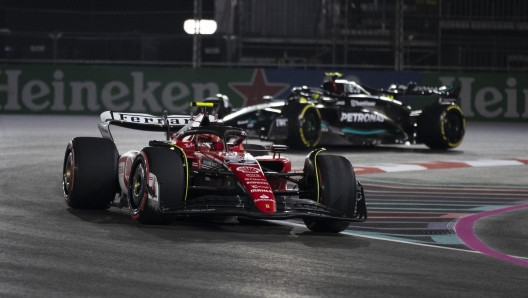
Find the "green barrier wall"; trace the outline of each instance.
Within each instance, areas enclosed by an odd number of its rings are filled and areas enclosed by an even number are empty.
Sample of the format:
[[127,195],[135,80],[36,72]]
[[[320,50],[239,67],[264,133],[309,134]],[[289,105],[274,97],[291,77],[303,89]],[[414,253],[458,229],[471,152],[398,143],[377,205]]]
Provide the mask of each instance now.
[[460,100],[459,104],[468,119],[479,120],[508,121],[528,121],[528,74],[492,74],[470,73],[444,73],[440,74],[425,74],[422,83],[432,85],[436,84],[447,85],[451,85],[455,84],[461,86]]
[[[184,114],[189,112],[189,101],[198,101],[218,93],[228,95],[234,107],[260,103],[263,95],[271,95],[280,98],[286,97],[293,86],[319,86],[323,79],[323,70],[297,70],[234,68],[210,68],[146,67],[50,65],[1,65],[0,70],[0,114],[98,114],[106,110],[159,114],[166,110],[173,114]],[[461,87],[460,104],[468,120],[515,121],[528,121],[528,74],[438,73],[379,71],[345,71],[343,77],[356,80],[371,87],[381,88],[393,83],[405,84],[411,80],[426,86],[457,85]],[[429,101],[411,100],[410,102],[414,109],[420,109]]]
[[170,113],[182,113],[188,110],[189,102],[199,100],[220,93],[224,93],[232,98],[233,104],[238,106],[242,105],[241,99],[231,89],[227,88],[229,81],[243,80],[247,77],[251,77],[253,70],[225,69],[161,68],[135,67],[44,66],[2,66],[0,70],[0,113],[97,114],[105,110],[124,111],[161,114],[166,108]]

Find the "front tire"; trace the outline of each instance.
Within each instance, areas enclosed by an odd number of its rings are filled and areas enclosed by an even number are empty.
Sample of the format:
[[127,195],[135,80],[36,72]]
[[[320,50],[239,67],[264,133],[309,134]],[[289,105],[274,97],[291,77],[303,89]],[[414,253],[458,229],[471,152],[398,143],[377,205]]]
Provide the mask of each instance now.
[[63,189],[65,202],[69,207],[77,209],[108,209],[115,196],[119,192],[118,173],[118,152],[114,143],[109,139],[90,137],[78,137],[71,140],[66,149],[65,154],[63,168]]
[[424,109],[418,119],[418,136],[420,140],[430,148],[444,150],[458,147],[462,142],[465,132],[465,119],[461,109],[456,105],[445,105],[433,104]]
[[[319,155],[316,157],[317,179],[319,189],[317,201],[329,207],[340,211],[351,219],[354,215],[356,204],[356,180],[354,171],[350,162],[344,156],[326,155]],[[307,228],[315,232],[336,233],[343,231],[349,226],[350,222],[345,221],[306,218],[304,222]]]
[[128,199],[132,217],[136,221],[143,224],[157,224],[164,225],[169,224],[173,221],[173,217],[169,214],[162,213],[160,209],[163,198],[174,198],[183,201],[185,194],[185,176],[183,162],[180,153],[167,148],[157,147],[146,147],[136,157],[129,176]]

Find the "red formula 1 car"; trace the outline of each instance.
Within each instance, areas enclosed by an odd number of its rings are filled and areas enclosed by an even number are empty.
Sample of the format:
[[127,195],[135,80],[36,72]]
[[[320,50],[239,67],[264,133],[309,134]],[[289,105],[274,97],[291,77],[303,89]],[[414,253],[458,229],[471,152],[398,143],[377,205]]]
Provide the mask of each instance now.
[[[64,159],[63,174],[63,187],[65,201],[70,208],[105,209],[114,206],[129,208],[133,219],[144,224],[169,224],[180,216],[236,216],[240,218],[267,219],[281,219],[302,218],[309,229],[319,232],[341,232],[353,221],[366,221],[367,213],[363,188],[357,180],[352,166],[348,160],[341,156],[320,154],[325,149],[316,149],[307,155],[302,172],[292,172],[290,161],[280,155],[288,148],[283,145],[272,145],[268,148],[254,144],[247,144],[246,134],[242,129],[223,125],[215,117],[202,112],[196,116],[156,116],[132,113],[103,112],[99,126],[103,138],[87,137],[77,137],[72,139],[67,146]],[[163,141],[150,141],[149,146],[137,151],[129,151],[119,155],[109,128],[110,124],[134,129],[152,131],[166,131],[168,138]],[[192,103],[196,106],[210,106],[214,103]]]

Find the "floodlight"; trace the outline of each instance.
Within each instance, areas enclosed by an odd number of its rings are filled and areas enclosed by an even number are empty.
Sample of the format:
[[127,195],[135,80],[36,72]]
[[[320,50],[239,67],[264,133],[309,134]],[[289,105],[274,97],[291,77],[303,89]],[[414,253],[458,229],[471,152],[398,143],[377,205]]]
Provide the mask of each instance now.
[[191,19],[189,19],[184,22],[184,29],[187,34],[212,34],[216,31],[217,27],[217,25],[216,21],[203,19],[199,20]]

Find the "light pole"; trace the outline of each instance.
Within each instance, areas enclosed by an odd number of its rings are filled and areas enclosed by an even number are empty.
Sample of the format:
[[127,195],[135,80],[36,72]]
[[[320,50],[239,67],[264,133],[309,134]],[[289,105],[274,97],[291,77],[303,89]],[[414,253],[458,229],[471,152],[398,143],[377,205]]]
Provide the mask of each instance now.
[[395,5],[395,16],[394,37],[395,59],[394,58],[395,66],[395,70],[399,71],[403,70],[404,61],[404,26],[403,22],[404,14],[404,5],[403,0],[396,0]]
[[215,33],[217,29],[217,25],[216,21],[212,20],[202,19],[202,0],[194,0],[194,19],[189,19],[184,22],[184,31],[188,34],[193,34],[193,68],[201,68],[201,47],[201,34],[209,35]]
[[201,31],[202,5],[202,0],[194,0],[194,20],[195,27],[193,39],[193,68],[201,68]]

